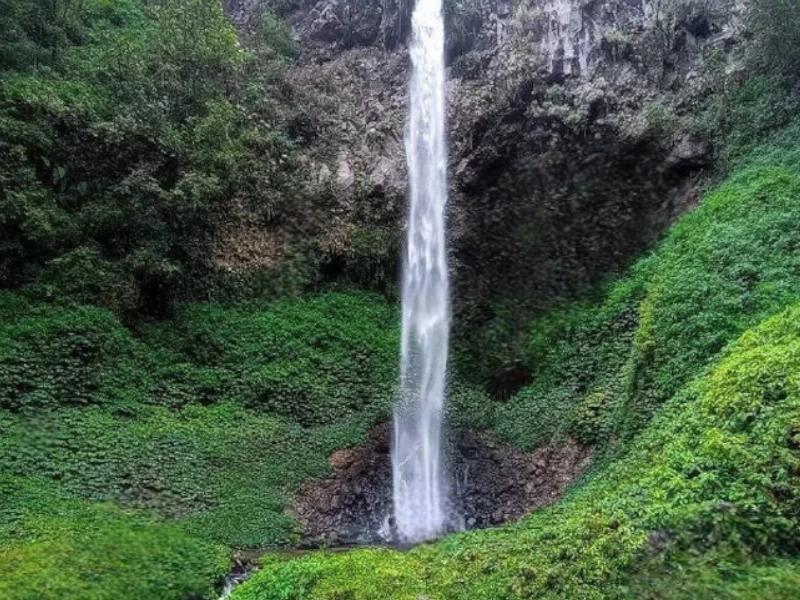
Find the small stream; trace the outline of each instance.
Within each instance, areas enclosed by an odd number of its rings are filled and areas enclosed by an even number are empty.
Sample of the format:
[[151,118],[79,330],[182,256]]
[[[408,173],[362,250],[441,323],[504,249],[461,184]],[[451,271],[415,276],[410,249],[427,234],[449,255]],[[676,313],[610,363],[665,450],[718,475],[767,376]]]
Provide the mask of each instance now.
[[236,587],[246,581],[255,570],[245,571],[235,571],[228,575],[225,579],[222,591],[219,597],[219,600],[224,600],[228,598]]

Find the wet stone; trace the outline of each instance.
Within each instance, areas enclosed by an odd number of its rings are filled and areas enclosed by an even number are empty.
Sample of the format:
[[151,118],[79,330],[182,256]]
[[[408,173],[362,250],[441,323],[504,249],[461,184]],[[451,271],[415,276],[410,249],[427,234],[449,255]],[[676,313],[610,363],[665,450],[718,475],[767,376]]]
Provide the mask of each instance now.
[[[498,443],[490,434],[465,430],[451,431],[447,443],[448,468],[450,473],[453,510],[466,528],[485,527],[519,519],[530,511],[552,504],[561,496],[569,484],[582,473],[591,459],[592,449],[569,439],[557,445],[540,448],[528,453]],[[290,503],[287,513],[298,521],[302,531],[304,545],[385,544],[391,527],[392,490],[390,452],[391,429],[388,423],[374,428],[363,447],[335,452],[330,461],[333,471],[329,477],[307,481]]]

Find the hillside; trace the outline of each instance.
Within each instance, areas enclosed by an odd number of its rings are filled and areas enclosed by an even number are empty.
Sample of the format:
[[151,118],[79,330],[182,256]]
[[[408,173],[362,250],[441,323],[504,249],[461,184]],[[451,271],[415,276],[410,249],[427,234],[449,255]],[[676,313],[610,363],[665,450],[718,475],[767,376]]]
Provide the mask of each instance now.
[[397,280],[407,188],[402,139],[408,75],[409,4],[403,1],[323,0],[0,0],[0,508],[0,598],[7,600],[217,600],[230,575],[251,574],[229,597],[233,600],[501,600],[505,599],[790,600],[800,596],[800,324],[800,6],[793,0],[625,2],[455,0],[445,3],[449,118],[449,247],[455,313],[447,398],[449,459],[459,477],[466,530],[411,549],[374,547],[376,530],[391,502],[388,429],[399,381],[400,315]]

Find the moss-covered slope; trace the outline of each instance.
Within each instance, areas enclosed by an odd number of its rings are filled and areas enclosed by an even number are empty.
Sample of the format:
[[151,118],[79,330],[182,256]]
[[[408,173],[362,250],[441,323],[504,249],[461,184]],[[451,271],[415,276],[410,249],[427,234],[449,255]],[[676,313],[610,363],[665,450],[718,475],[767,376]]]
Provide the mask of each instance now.
[[266,304],[239,305],[234,308],[206,304],[186,306],[172,323],[143,323],[135,336],[105,309],[31,303],[17,294],[0,294],[0,556],[2,598],[129,599],[211,597],[226,568],[231,548],[285,547],[296,539],[295,525],[282,511],[292,492],[305,478],[325,474],[332,451],[360,443],[374,422],[387,418],[394,383],[399,333],[396,309],[375,296],[353,292]]
[[800,154],[792,147],[798,136],[795,128],[753,154],[691,214],[674,227],[658,250],[635,266],[628,278],[608,286],[600,297],[564,307],[533,324],[527,354],[536,382],[494,410],[493,423],[501,435],[522,445],[538,445],[558,434],[572,433],[607,445],[608,459],[568,499],[511,527],[458,535],[408,553],[372,549],[341,555],[320,554],[299,560],[267,562],[263,571],[235,593],[238,600],[365,598],[508,599],[643,598],[790,598],[800,593],[795,535],[800,521],[799,471],[800,373],[800,232]]

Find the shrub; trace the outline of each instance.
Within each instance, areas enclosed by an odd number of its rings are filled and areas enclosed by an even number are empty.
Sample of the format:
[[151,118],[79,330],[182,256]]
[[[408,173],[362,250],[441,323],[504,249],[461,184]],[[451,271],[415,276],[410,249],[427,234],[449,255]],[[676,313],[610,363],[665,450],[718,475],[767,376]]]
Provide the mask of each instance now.
[[797,78],[797,65],[800,61],[800,3],[796,0],[755,0],[750,10],[750,17],[757,43],[757,59],[759,66],[768,71]]
[[0,325],[0,408],[16,410],[29,410],[74,405],[107,404],[124,396],[124,389],[142,386],[141,373],[125,368],[136,354],[136,344],[131,336],[110,313],[102,309],[90,308],[72,309],[41,308],[30,311],[19,319]]
[[271,49],[281,56],[288,58],[295,59],[299,57],[300,53],[300,47],[296,40],[292,37],[292,33],[285,23],[278,18],[272,13],[269,12],[264,14],[259,25],[258,33],[264,46]]
[[[281,79],[294,43],[285,27],[274,19],[265,26],[266,37],[249,52],[241,50],[217,0],[182,0],[164,3],[55,0],[44,4],[27,0],[3,0],[4,25],[0,28],[0,59],[10,68],[0,85],[0,263],[0,285],[17,287],[26,283],[49,299],[54,286],[60,295],[109,307],[131,321],[133,315],[166,316],[176,295],[213,285],[215,249],[232,213],[259,225],[287,210],[296,185],[292,147],[283,131],[272,90]],[[77,262],[88,266],[74,285],[61,285],[74,277]]]
[[264,310],[256,306],[226,309],[218,305],[194,305],[185,309],[177,319],[185,334],[183,350],[195,364],[224,369],[234,374],[238,387],[229,391],[230,396],[238,399],[248,406],[281,414],[306,425],[331,423],[358,411],[387,410],[394,389],[399,337],[397,312],[376,297],[362,294],[325,294],[312,299],[281,301]]
[[141,324],[136,338],[106,309],[33,304],[18,294],[0,293],[0,477],[34,475],[57,480],[61,488],[92,501],[112,500],[181,520],[181,528],[197,538],[242,547],[285,547],[296,539],[295,525],[282,511],[290,495],[304,479],[328,472],[327,457],[337,449],[362,443],[376,421],[387,418],[396,378],[398,323],[396,308],[371,295],[338,293],[300,300],[226,308],[218,305],[186,305],[174,323]]

